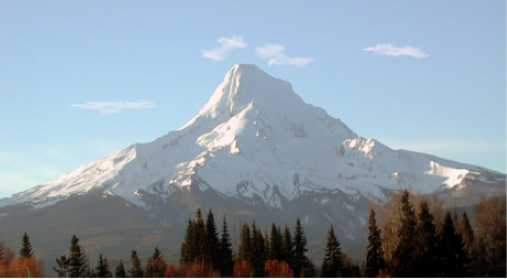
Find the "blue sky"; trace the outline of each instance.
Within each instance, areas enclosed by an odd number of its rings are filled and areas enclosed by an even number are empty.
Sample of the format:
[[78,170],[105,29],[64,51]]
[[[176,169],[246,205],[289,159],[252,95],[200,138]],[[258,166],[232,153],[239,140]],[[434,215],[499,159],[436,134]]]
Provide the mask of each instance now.
[[140,1],[8,1],[0,1],[0,196],[12,194],[49,181],[82,165],[133,143],[151,141],[185,124],[207,101],[229,68],[236,63],[254,63],[272,76],[291,82],[295,91],[306,102],[323,108],[332,116],[340,119],[362,137],[374,138],[395,149],[401,148],[433,154],[448,159],[482,166],[506,173],[506,1]]

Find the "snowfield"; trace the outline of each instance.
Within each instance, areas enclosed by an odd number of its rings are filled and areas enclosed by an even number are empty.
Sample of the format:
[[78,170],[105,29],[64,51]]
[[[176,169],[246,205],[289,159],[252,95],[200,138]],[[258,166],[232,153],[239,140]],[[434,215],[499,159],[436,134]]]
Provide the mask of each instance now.
[[[324,110],[305,103],[292,89],[290,83],[272,77],[253,65],[236,64],[230,69],[207,103],[201,109],[198,114],[182,127],[159,138],[152,142],[132,145],[81,167],[52,181],[0,200],[0,207],[30,201],[36,209],[53,204],[72,195],[93,192],[117,195],[144,208],[150,208],[142,199],[142,191],[165,197],[171,195],[170,185],[179,189],[187,189],[197,180],[207,182],[199,184],[202,190],[210,187],[226,196],[250,198],[258,195],[267,205],[277,208],[282,207],[281,196],[288,200],[309,192],[341,191],[349,195],[384,198],[382,189],[395,190],[411,186],[413,190],[429,194],[443,188],[452,189],[460,186],[467,175],[473,174],[484,180],[482,173],[499,173],[479,167],[450,161],[425,154],[402,150],[394,150],[373,139],[366,139],[357,135],[342,122],[329,116]],[[329,202],[324,199],[321,204]]]

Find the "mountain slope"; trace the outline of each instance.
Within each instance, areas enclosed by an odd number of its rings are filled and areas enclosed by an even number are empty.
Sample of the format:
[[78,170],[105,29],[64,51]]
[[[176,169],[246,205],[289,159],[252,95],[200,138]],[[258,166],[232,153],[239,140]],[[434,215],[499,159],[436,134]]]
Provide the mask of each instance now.
[[200,184],[201,190],[211,187],[226,196],[251,198],[256,194],[269,206],[280,208],[284,200],[291,200],[304,192],[338,190],[352,196],[373,194],[382,199],[382,190],[387,189],[395,190],[409,186],[424,193],[430,193],[462,188],[466,177],[492,184],[505,183],[505,176],[480,167],[453,162],[424,154],[400,150],[393,150],[374,140],[359,137],[339,120],[332,118],[322,109],[306,104],[293,92],[290,83],[269,76],[254,65],[237,64],[231,68],[208,102],[201,109],[197,115],[181,128],[149,143],[133,145],[86,165],[45,184],[0,200],[0,207],[23,202],[31,202],[35,208],[52,204],[71,195],[93,192],[107,192],[121,197],[149,210],[150,204],[143,200],[143,192],[166,198],[173,192],[188,188],[195,181],[206,181]]

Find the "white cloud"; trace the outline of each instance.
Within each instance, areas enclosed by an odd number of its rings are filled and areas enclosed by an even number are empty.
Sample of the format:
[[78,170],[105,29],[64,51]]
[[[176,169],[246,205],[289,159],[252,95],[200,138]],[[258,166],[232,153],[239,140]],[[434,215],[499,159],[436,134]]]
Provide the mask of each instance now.
[[365,48],[362,50],[368,51],[372,51],[376,53],[381,54],[388,56],[401,56],[403,55],[407,56],[411,56],[415,58],[426,58],[430,56],[428,55],[423,52],[418,48],[413,47],[409,46],[403,47],[397,47],[390,43],[386,43],[388,44],[378,44],[374,47]]
[[119,113],[123,109],[146,108],[153,108],[153,102],[141,100],[137,102],[122,102],[124,101],[116,102],[89,102],[86,104],[73,104],[70,106],[77,107],[87,109],[94,109],[99,111],[99,114],[108,114]]
[[203,55],[202,56],[206,58],[208,58],[215,61],[220,61],[225,59],[227,55],[227,53],[237,48],[244,48],[248,46],[243,40],[243,36],[233,36],[230,38],[226,38],[224,37],[217,40],[222,46],[219,48],[211,50],[202,50]]
[[276,64],[274,65],[295,65],[300,67],[306,65],[315,60],[311,58],[295,57],[291,58],[286,56],[284,52],[285,50],[285,46],[277,44],[266,44],[265,47],[257,48],[256,49],[258,56],[263,59],[269,59],[268,65]]

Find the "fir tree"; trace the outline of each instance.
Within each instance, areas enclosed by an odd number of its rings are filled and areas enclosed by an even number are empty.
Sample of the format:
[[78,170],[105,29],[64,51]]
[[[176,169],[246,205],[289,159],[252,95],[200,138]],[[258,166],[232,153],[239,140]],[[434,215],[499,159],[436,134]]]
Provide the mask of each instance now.
[[193,240],[195,239],[193,230],[195,226],[194,222],[193,221],[189,219],[184,239],[180,249],[180,264],[191,263],[194,259],[196,254],[194,250],[195,244],[194,246]]
[[264,248],[265,253],[264,257],[266,258],[264,259],[269,259],[270,251],[270,244],[268,230],[266,229],[264,236],[264,244],[265,250]]
[[167,265],[163,259],[163,257],[158,247],[155,247],[154,253],[148,260],[144,273],[144,277],[149,278],[158,278],[163,277],[167,268]]
[[470,261],[468,267],[470,274],[475,274],[478,269],[477,260],[477,253],[475,247],[475,237],[474,232],[471,226],[466,212],[464,212],[460,223],[459,232],[462,236],[462,239],[464,244],[464,248],[467,252],[467,256]]
[[251,237],[249,225],[246,223],[244,223],[241,229],[240,234],[239,257],[239,262],[247,261],[247,262],[251,263],[252,256],[252,252]]
[[205,249],[205,263],[212,267],[213,270],[219,270],[219,266],[221,261],[220,257],[219,244],[219,240],[216,226],[213,215],[210,209],[206,221],[206,230]]
[[234,265],[232,245],[230,236],[228,230],[226,219],[224,214],[222,230],[222,234],[220,242],[220,257],[221,261],[220,268],[220,274],[224,277],[232,277],[234,272]]
[[131,255],[132,267],[129,272],[130,272],[130,276],[133,278],[142,278],[144,274],[144,271],[142,266],[142,262],[139,258],[136,250],[132,250]]
[[286,262],[291,267],[293,266],[294,258],[294,246],[293,241],[290,230],[287,225],[285,225],[284,234],[283,232],[282,251],[281,261]]
[[397,262],[395,273],[395,277],[412,277],[417,276],[415,266],[416,268],[416,245],[417,237],[416,228],[417,222],[415,212],[409,201],[410,193],[406,190],[402,192],[401,200],[403,216],[401,218],[401,227],[398,234],[399,242],[394,254],[394,257]]
[[22,248],[20,249],[19,256],[20,259],[34,258],[34,254],[31,243],[28,236],[26,232],[25,232],[22,238]]
[[102,278],[108,278],[112,277],[112,274],[110,270],[109,264],[107,259],[103,259],[102,254],[100,254],[97,267],[95,268],[97,277]]
[[279,226],[278,229],[274,223],[273,223],[271,227],[269,243],[270,243],[269,251],[269,255],[268,259],[271,260],[276,260],[281,261],[282,259],[282,236]]
[[294,272],[294,277],[303,277],[306,273],[308,268],[310,267],[309,260],[305,254],[309,250],[306,248],[307,240],[299,219],[299,217],[296,222],[295,233],[293,242],[294,244],[294,259],[292,268]]
[[66,256],[67,255],[62,255],[59,260],[57,257],[56,261],[59,268],[60,269],[53,267],[54,271],[57,272],[57,276],[60,278],[65,278],[67,277],[67,273],[69,266],[69,261]]
[[366,263],[366,277],[377,277],[379,271],[385,269],[386,266],[383,253],[381,238],[380,236],[381,232],[376,223],[376,219],[374,210],[373,209],[370,211],[368,231],[369,229],[368,243]]
[[[420,210],[418,216],[419,222],[417,228],[418,235],[417,233],[418,241],[415,243],[416,247],[416,268],[415,270],[417,275],[421,277],[434,277],[438,276],[439,265],[438,252],[438,237],[436,233],[436,229],[434,223],[434,216],[430,213],[428,203],[423,200],[420,204]],[[427,268],[430,266],[434,268]]]
[[264,240],[262,234],[254,221],[252,225],[252,239],[251,243],[252,255],[251,261],[254,272],[253,277],[264,277]]
[[342,255],[340,242],[338,241],[334,232],[333,226],[331,224],[331,228],[328,232],[326,249],[325,250],[325,254],[322,265],[321,269],[322,277],[341,277],[342,272],[343,268]]
[[206,250],[205,243],[206,231],[200,208],[199,207],[196,213],[196,219],[195,224],[193,230],[193,238],[192,243],[193,247],[191,248],[195,253],[193,260],[200,263],[204,260],[204,253]]
[[68,256],[69,266],[68,273],[69,277],[75,278],[84,277],[87,275],[88,267],[88,261],[85,254],[83,250],[79,244],[79,239],[74,234],[71,240],[71,244],[69,252],[69,258]]
[[120,261],[119,265],[115,268],[114,277],[119,278],[126,278],[126,272],[125,267],[121,258]]
[[444,277],[464,277],[468,276],[466,268],[468,262],[464,246],[461,235],[457,233],[450,212],[448,211],[445,217],[444,222],[442,228],[442,236],[440,248],[441,249],[442,273],[441,275]]

